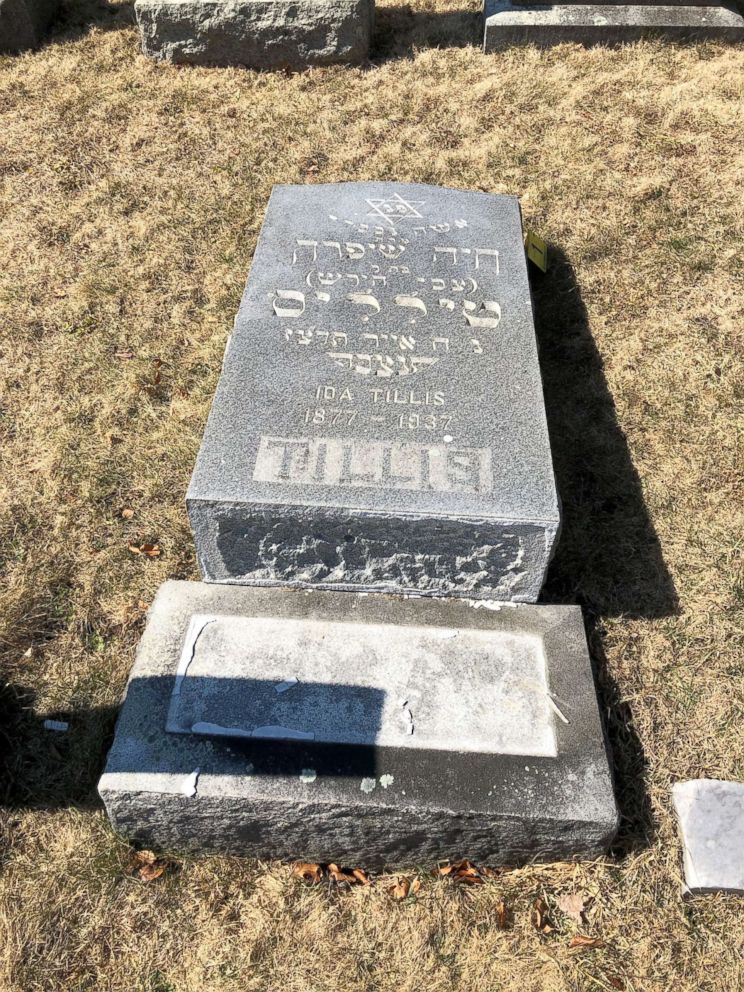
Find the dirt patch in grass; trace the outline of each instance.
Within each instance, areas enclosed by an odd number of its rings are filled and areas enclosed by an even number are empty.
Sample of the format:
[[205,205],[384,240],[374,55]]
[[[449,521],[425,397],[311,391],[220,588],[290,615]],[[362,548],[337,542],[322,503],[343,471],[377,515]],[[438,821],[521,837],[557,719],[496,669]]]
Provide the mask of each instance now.
[[[741,908],[732,898],[680,899],[681,852],[670,812],[670,783],[688,776],[744,777],[742,629],[742,346],[744,311],[742,47],[645,43],[616,50],[515,50],[485,57],[478,51],[476,5],[419,4],[381,7],[374,63],[291,75],[159,67],[141,58],[129,6],[79,9],[41,52],[0,60],[0,557],[0,636],[4,681],[0,733],[8,746],[0,818],[0,983],[9,990],[282,990],[649,990],[734,990],[743,986]],[[553,267],[534,287],[552,441],[567,523],[545,596],[584,606],[617,770],[624,824],[615,857],[579,866],[561,864],[516,869],[467,890],[427,877],[417,896],[395,903],[380,884],[343,894],[296,883],[285,866],[219,858],[183,862],[148,886],[127,875],[128,849],[110,832],[93,790],[148,603],[165,577],[197,578],[184,494],[272,183],[377,179],[417,181],[521,195],[525,222],[553,244]],[[575,953],[568,944],[579,925],[557,909],[556,898],[576,890],[594,898],[582,931],[602,938],[606,946]],[[530,906],[544,896],[558,929],[545,935],[531,926]],[[50,714],[70,721],[67,735],[40,728]],[[496,908],[505,899],[513,922],[501,931]],[[130,552],[145,542],[160,546],[157,558]]]

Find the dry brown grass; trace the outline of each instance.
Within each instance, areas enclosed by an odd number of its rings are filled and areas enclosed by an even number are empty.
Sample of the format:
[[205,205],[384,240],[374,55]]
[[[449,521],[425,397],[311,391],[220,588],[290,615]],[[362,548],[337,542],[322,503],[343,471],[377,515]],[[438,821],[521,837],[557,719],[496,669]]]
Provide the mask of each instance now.
[[[292,76],[158,67],[140,57],[128,7],[85,15],[38,53],[0,60],[0,431],[0,546],[3,574],[0,639],[8,688],[0,729],[12,743],[0,817],[0,982],[6,990],[165,992],[169,990],[385,990],[554,992],[558,990],[735,990],[743,986],[741,903],[715,896],[687,904],[680,897],[680,849],[670,812],[671,782],[700,774],[744,778],[742,628],[742,382],[744,50],[707,45],[638,44],[619,51],[517,50],[485,58],[476,48],[472,10],[452,13],[445,2],[381,8],[377,62],[365,69],[336,68]],[[92,791],[148,602],[162,579],[197,575],[183,497],[270,188],[275,183],[373,179],[412,180],[521,195],[526,221],[556,246],[552,271],[535,288],[555,458],[568,521],[546,595],[585,606],[617,766],[624,825],[617,856],[594,864],[526,866],[466,892],[428,878],[417,899],[395,904],[378,885],[342,895],[298,885],[284,866],[217,858],[191,861],[148,886],[126,876],[127,847],[111,833]],[[531,901],[576,890],[595,896],[586,929],[608,946],[572,956],[566,945],[576,926],[553,909],[559,932],[542,937],[528,923]],[[71,732],[63,737],[39,730],[39,716],[70,713]],[[506,932],[495,927],[496,905],[504,896],[515,920]],[[127,545],[157,541],[162,557],[134,556]]]

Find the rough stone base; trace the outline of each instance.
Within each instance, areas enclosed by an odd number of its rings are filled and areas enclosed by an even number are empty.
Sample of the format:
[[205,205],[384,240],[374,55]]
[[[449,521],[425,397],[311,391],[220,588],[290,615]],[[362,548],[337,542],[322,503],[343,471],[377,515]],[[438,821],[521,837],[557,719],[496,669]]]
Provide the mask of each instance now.
[[208,582],[324,588],[340,591],[377,591],[434,596],[462,596],[534,603],[539,595],[558,535],[558,522],[522,522],[409,516],[316,507],[256,507],[190,498],[186,499],[202,574]]
[[58,0],[0,0],[0,52],[15,53],[37,47],[41,41],[59,5]]
[[617,813],[579,607],[486,606],[462,600],[447,601],[168,582],[158,592],[142,639],[99,790],[114,827],[129,838],[148,846],[383,867],[465,856],[502,864],[531,860],[593,857],[605,851],[616,831]]
[[239,65],[260,69],[291,68],[338,63],[360,63],[368,57],[374,18],[374,0],[136,0],[135,12],[141,35],[144,54],[154,58],[179,63],[219,66]]
[[744,39],[744,17],[736,11],[723,6],[708,6],[584,4],[537,5],[533,3],[514,3],[509,0],[486,0],[484,7],[484,51],[488,52],[519,44],[533,44],[546,47],[566,42],[577,42],[584,45],[607,44],[611,45],[635,41],[653,34],[660,34],[675,40],[712,40],[732,42]]

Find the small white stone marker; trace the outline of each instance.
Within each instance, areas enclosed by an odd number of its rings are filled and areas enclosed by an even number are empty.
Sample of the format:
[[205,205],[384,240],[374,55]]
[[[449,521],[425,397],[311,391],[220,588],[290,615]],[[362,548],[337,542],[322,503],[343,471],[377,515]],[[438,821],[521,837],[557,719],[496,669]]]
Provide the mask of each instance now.
[[694,894],[726,892],[744,895],[744,783],[705,779],[698,779],[679,783],[673,787],[672,794],[683,841],[685,881],[688,889]]
[[45,729],[60,732],[65,732],[69,729],[69,725],[67,722],[48,719],[45,720],[43,725]]

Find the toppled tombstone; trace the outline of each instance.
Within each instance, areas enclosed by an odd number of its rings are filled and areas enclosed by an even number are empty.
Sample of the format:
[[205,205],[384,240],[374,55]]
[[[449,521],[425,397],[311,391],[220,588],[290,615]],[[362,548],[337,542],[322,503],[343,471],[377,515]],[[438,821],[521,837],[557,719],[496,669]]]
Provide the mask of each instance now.
[[274,187],[187,497],[200,567],[206,581],[479,597],[530,602],[537,600],[559,531],[560,518],[549,443],[518,200],[514,197],[395,182]]

